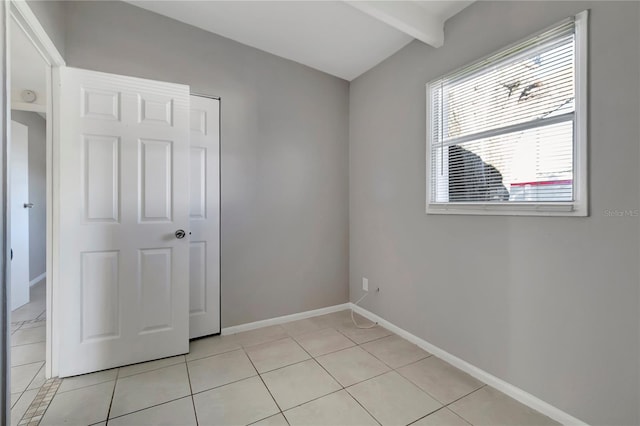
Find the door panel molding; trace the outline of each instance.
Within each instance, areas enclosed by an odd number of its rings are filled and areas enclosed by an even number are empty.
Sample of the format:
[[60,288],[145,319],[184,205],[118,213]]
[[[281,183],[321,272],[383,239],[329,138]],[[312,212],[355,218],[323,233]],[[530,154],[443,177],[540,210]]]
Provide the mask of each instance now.
[[58,239],[59,279],[53,305],[58,352],[58,375],[64,377],[181,354],[188,352],[189,322],[189,239],[176,239],[176,229],[189,229],[189,107],[189,86],[65,67],[59,69],[58,113],[56,117],[60,132],[53,154],[54,168],[58,170],[58,209],[57,224],[62,238]]

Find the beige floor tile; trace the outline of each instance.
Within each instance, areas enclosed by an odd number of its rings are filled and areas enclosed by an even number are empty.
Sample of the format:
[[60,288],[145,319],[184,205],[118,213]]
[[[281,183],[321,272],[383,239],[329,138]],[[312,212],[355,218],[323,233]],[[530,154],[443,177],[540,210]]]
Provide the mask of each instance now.
[[210,389],[257,375],[256,371],[243,350],[235,350],[237,351],[228,352],[210,357],[187,362],[192,391],[195,393]]
[[57,393],[54,397],[43,418],[40,424],[44,426],[50,425],[54,426],[67,425],[88,425],[106,420],[115,382],[107,382],[100,384],[62,393]]
[[45,310],[45,303],[36,303],[32,304],[30,303],[15,310],[11,313],[11,322],[16,322],[33,320],[38,318]]
[[526,426],[557,425],[558,423],[538,412],[524,405],[491,387],[487,386],[482,388],[448,406],[447,407],[470,423],[477,426],[488,425],[496,426],[501,425],[509,426],[513,425]]
[[11,337],[11,346],[16,346],[41,342],[45,342],[46,336],[46,328],[43,326],[39,327],[31,328],[22,328],[15,332]]
[[411,424],[411,426],[470,426],[470,424],[460,417],[446,408],[443,408],[423,418],[416,422]]
[[306,318],[308,319],[304,319],[282,324],[281,325],[284,329],[289,335],[293,336],[321,329],[321,326],[311,318]]
[[11,367],[11,393],[20,393],[26,390],[29,385],[42,367],[44,363],[42,362],[37,362],[35,363],[27,364],[14,367]]
[[[392,335],[393,333],[379,325],[372,328],[368,328],[362,329],[357,327],[351,323],[350,324],[338,328],[338,330],[350,339],[358,344],[361,344],[378,339],[383,337]],[[358,322],[360,324],[369,324],[365,321]]]
[[214,336],[190,341],[189,352],[186,356],[187,361],[203,358],[239,349],[242,348],[234,334],[230,336]]
[[192,398],[190,396],[178,400],[162,404],[127,415],[109,420],[109,425],[116,426],[192,426],[197,425]]
[[[311,318],[312,321],[322,328],[326,328],[329,327],[334,328],[344,326],[351,324],[351,310],[349,309],[344,310],[324,315]],[[358,321],[359,315],[353,313],[356,317],[356,321]]]
[[227,425],[246,425],[276,414],[279,410],[272,398],[259,377],[254,377],[194,395],[194,400],[198,422],[200,426]]
[[10,402],[12,408],[18,400],[22,394],[22,392],[18,392],[16,393],[11,393],[11,395]]
[[259,421],[251,424],[253,426],[289,426],[289,425],[284,417],[281,413],[275,415]]
[[333,392],[338,390],[342,387],[314,360],[309,360],[263,374],[262,377],[269,390],[282,410],[288,409]]
[[383,363],[370,354],[359,347],[353,347],[321,356],[316,359],[342,386],[346,387],[381,374],[390,370],[388,366]]
[[364,426],[366,425],[377,426],[378,424],[346,391],[342,390],[323,397],[289,410],[284,413],[291,426],[315,425],[319,426],[322,425],[331,426],[335,425],[348,426]]
[[321,330],[303,334],[294,337],[297,342],[309,353],[314,357],[322,355],[355,346],[356,344],[334,329],[330,328],[326,328]]
[[62,382],[57,391],[59,393],[65,392],[110,381],[115,381],[118,373],[118,368],[113,369],[66,378]]
[[485,384],[469,375],[434,356],[433,356],[397,369],[399,373],[435,398],[442,403],[446,405],[478,389]]
[[130,365],[120,368],[118,375],[119,378],[127,377],[132,375],[154,370],[161,368],[183,363],[186,361],[184,355],[180,355],[172,357],[146,362]]
[[233,337],[238,343],[244,347],[247,347],[284,338],[288,336],[284,329],[279,325],[276,325],[239,333],[227,337]]
[[28,390],[35,389],[39,389],[45,382],[46,381],[45,376],[45,365],[44,362],[42,366],[27,388]]
[[383,425],[389,425],[408,424],[423,417],[440,408],[441,404],[394,371],[385,374],[347,388],[348,392],[371,414]]
[[12,407],[10,415],[11,415],[11,422],[10,422],[12,426],[18,425],[22,417],[26,412],[29,407],[35,398],[37,394],[37,390],[28,390],[21,394],[19,398]]
[[415,362],[431,355],[417,346],[402,338],[396,335],[392,335],[362,345],[361,347],[394,369]]
[[159,404],[190,395],[189,381],[185,363],[163,368],[118,379],[114,394],[110,417],[116,417]]
[[46,323],[44,320],[38,320],[40,321],[30,323],[26,323],[21,326],[20,329],[22,330],[31,329],[29,328],[45,327]]
[[310,358],[309,354],[291,338],[286,338],[279,340],[265,343],[246,348],[246,352],[260,374],[269,371],[299,362]]
[[12,366],[16,366],[21,365],[38,362],[45,362],[45,342],[41,342],[37,343],[11,347],[11,362]]

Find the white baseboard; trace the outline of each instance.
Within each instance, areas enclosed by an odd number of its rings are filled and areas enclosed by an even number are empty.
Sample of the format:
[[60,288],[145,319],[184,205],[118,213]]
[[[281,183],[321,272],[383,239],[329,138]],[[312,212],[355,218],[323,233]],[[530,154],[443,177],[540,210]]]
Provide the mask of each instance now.
[[29,282],[29,286],[32,286],[36,284],[42,280],[46,278],[46,272],[45,272],[36,277]]
[[227,335],[256,329],[290,322],[302,319],[323,315],[343,310],[350,309],[351,305],[349,302],[344,304],[336,305],[319,309],[297,313],[273,318],[249,323],[228,327],[222,328],[221,333],[223,335]]
[[416,336],[380,317],[366,310],[361,307],[351,303],[350,306],[354,311],[372,321],[377,323],[443,360],[483,382],[491,386],[527,406],[539,412],[564,425],[587,425],[586,423],[555,407],[519,388],[457,357],[434,345]]

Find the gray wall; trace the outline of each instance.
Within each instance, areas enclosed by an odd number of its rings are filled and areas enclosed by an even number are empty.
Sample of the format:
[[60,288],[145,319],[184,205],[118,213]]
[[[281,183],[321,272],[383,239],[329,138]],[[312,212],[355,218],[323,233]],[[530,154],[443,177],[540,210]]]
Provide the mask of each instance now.
[[28,126],[28,132],[29,200],[34,206],[29,212],[29,279],[32,280],[46,271],[46,120],[35,112],[11,111],[11,119]]
[[[639,3],[587,2],[477,2],[446,23],[445,46],[437,50],[415,41],[350,84],[350,294],[353,302],[361,295],[361,276],[369,277],[369,288],[382,287],[379,295],[371,295],[362,305],[398,326],[592,424],[638,424],[639,378],[639,217],[606,217],[605,209],[639,209],[639,121],[640,7]],[[565,218],[425,215],[425,83],[584,9],[590,9],[590,192],[591,216],[587,218]]]
[[66,60],[70,66],[179,83],[190,84],[192,91],[221,97],[222,245],[222,323],[224,327],[348,302],[348,82],[121,2],[71,2],[66,5]]
[[27,0],[28,5],[36,16],[61,55],[65,57],[65,10],[63,2],[50,0]]

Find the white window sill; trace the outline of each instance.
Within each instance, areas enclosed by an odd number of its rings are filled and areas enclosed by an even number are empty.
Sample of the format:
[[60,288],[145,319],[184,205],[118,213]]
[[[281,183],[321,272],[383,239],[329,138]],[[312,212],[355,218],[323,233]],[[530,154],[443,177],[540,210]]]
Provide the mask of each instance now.
[[463,215],[497,215],[520,216],[566,216],[585,217],[589,215],[586,206],[581,206],[577,203],[429,203],[426,208],[426,214]]

